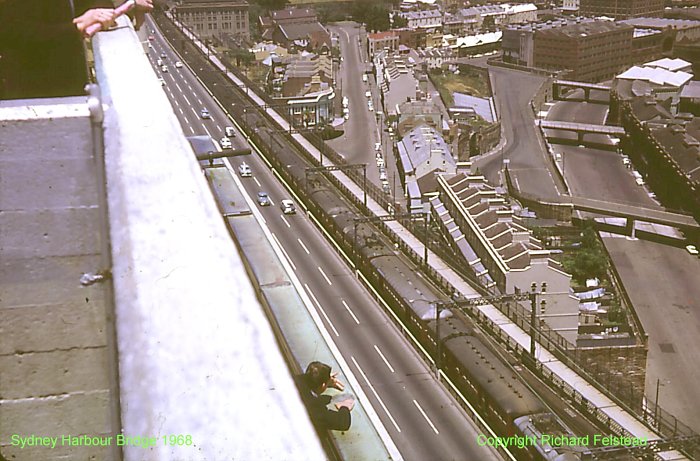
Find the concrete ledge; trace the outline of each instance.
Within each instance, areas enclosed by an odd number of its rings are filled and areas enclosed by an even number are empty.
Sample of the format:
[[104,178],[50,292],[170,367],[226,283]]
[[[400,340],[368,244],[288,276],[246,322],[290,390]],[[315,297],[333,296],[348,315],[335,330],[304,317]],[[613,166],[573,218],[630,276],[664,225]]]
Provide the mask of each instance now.
[[229,236],[194,155],[133,30],[127,27],[97,35],[94,58],[105,105],[105,148],[119,355],[123,433],[130,436],[160,437],[173,434],[192,435],[193,446],[124,447],[125,459],[152,460],[192,459],[305,460],[320,453],[319,443],[234,245]]

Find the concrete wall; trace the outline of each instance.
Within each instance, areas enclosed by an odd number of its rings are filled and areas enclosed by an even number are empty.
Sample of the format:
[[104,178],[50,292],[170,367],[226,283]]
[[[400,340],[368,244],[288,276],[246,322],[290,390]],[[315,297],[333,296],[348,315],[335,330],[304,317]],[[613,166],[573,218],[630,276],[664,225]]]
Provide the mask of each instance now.
[[109,410],[118,400],[112,354],[107,317],[112,308],[110,285],[98,284],[87,287],[80,285],[81,274],[102,269],[101,246],[105,237],[102,229],[97,170],[86,97],[0,102],[0,246],[0,427],[0,450],[7,459],[116,459],[115,449],[86,446],[25,449],[10,446],[12,434],[46,436],[78,435],[105,436],[119,431],[118,417]]

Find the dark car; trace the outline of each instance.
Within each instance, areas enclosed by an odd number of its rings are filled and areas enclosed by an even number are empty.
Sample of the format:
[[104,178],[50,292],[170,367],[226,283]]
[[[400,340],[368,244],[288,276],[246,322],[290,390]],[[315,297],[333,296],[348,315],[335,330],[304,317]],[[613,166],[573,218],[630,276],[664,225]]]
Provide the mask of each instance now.
[[267,206],[271,205],[271,202],[267,193],[265,192],[258,192],[257,197],[257,201],[260,206]]

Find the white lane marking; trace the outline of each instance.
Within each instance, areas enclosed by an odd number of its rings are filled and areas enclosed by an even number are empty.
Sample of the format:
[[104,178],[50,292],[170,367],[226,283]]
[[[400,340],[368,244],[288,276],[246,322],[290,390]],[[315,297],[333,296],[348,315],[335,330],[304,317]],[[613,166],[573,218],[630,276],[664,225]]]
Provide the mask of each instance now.
[[[190,107],[191,105],[191,104],[184,93],[182,95],[184,99],[187,103]],[[193,110],[194,112],[194,109]]]
[[310,253],[309,251],[302,241],[299,238],[297,239],[299,243],[307,254],[308,256]]
[[217,126],[217,129],[221,132],[223,131],[220,125],[219,126],[217,122],[216,128]]
[[258,180],[256,179],[258,178],[253,177],[255,178],[253,178],[255,182],[258,186],[258,187],[262,187]]
[[432,422],[416,400],[414,398],[413,402],[422,414],[423,416],[432,428],[436,434],[440,434]]
[[358,319],[345,301],[341,299],[341,301],[342,303],[358,325],[360,324],[359,320]]
[[318,269],[325,279],[329,285],[332,285],[332,283],[321,268],[319,267],[321,266],[317,266]]
[[362,376],[370,389],[373,393],[375,397],[379,402],[382,407],[398,432],[401,432],[401,430],[391,414],[384,403],[381,399],[363,371],[353,356],[351,356],[351,359]]
[[202,101],[197,97],[197,100],[200,105],[203,105]]
[[395,371],[386,358],[382,353],[376,344],[374,347],[376,351],[380,356],[391,372],[391,373],[395,373]]
[[294,270],[295,271],[297,270],[293,262],[280,242],[274,233],[272,233],[272,236],[275,240],[284,254],[290,264]]
[[178,108],[178,109],[183,116],[184,116],[184,112],[183,112],[182,108]]
[[199,115],[194,108],[190,106],[191,110],[192,110],[193,114],[195,114],[196,117],[199,117]]
[[338,338],[339,334],[319,302],[314,294],[306,283],[304,283],[304,286],[311,297],[316,304],[322,314],[330,326],[334,333]]
[[210,137],[212,137],[211,134],[204,123],[202,121],[202,126],[206,132]]
[[281,218],[287,226],[289,228],[291,227],[287,220],[285,219],[284,215],[281,214],[280,216]]
[[178,83],[176,81],[175,84],[177,88],[180,92],[181,93],[183,92]]

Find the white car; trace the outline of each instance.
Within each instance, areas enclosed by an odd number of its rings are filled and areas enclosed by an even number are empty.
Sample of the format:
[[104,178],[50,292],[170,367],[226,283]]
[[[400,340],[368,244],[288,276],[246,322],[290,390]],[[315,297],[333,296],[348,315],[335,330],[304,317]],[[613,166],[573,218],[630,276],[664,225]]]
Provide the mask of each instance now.
[[689,254],[696,256],[700,254],[700,253],[696,247],[697,246],[692,245],[688,245],[685,247]]
[[245,163],[242,163],[239,167],[239,173],[241,177],[251,177],[252,175],[252,171],[250,167]]
[[236,134],[235,130],[232,126],[229,126],[225,127],[225,133],[226,137],[234,137]]
[[161,66],[161,70],[163,73],[167,73],[168,71],[168,67],[166,65],[162,65],[164,66]]
[[375,150],[380,152],[382,147],[380,142],[375,142]]
[[296,212],[295,206],[292,200],[286,199],[285,199],[280,202],[280,207],[284,215],[285,214],[295,214]]
[[177,61],[175,64],[175,67],[178,68],[182,68],[183,66],[182,62],[181,61]]
[[232,144],[230,139],[228,137],[224,137],[220,139],[220,145],[222,149],[230,149],[232,148]]
[[166,84],[165,80],[163,78],[159,78],[159,83],[160,81],[161,86],[165,86]]
[[162,59],[158,59],[157,62],[157,64],[159,67],[163,65],[163,63]]

